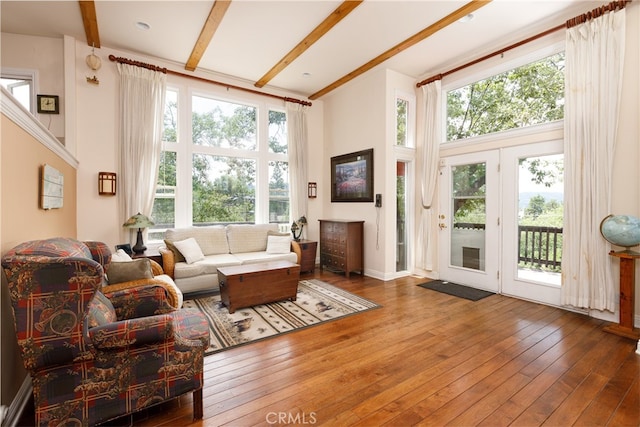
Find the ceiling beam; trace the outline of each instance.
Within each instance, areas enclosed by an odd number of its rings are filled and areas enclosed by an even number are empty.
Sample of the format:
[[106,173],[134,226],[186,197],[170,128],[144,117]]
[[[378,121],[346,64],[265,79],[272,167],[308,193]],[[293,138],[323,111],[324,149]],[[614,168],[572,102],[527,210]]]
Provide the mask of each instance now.
[[87,43],[90,46],[97,48],[101,48],[96,12],[94,0],[81,0],[78,2],[80,7]]
[[265,85],[304,52],[323,36],[332,28],[343,19],[365,0],[359,0],[355,1],[347,0],[340,5],[322,22],[275,65],[261,78],[254,84],[257,87],[261,88]]
[[208,17],[195,44],[190,56],[184,68],[189,71],[194,71],[199,63],[221,22],[225,14],[231,3],[231,0],[215,0]]
[[309,99],[313,100],[321,97],[387,60],[396,55],[420,42],[444,28],[476,10],[490,3],[492,0],[472,0],[472,1],[419,32],[398,44],[351,72],[319,91],[309,96]]

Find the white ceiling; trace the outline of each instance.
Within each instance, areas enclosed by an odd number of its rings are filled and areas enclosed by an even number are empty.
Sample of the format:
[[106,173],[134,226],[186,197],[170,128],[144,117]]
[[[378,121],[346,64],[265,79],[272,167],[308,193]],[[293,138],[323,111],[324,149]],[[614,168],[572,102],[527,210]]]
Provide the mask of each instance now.
[[[435,1],[366,0],[267,84],[265,88],[276,87],[306,97],[322,89],[467,3],[459,0]],[[418,79],[447,70],[451,66],[465,63],[479,56],[565,22],[569,18],[607,3],[582,0],[494,0],[474,13],[474,19],[467,23],[456,22],[379,65]],[[335,1],[286,0],[233,0],[197,68],[204,69],[256,82],[343,2]],[[212,7],[213,1],[97,1],[95,3],[101,46],[164,59],[176,63],[176,71],[186,72],[184,67]],[[79,40],[86,40],[78,1],[2,1],[0,6],[2,32],[52,37],[71,36]],[[140,20],[152,26],[148,31],[141,30],[135,25]]]

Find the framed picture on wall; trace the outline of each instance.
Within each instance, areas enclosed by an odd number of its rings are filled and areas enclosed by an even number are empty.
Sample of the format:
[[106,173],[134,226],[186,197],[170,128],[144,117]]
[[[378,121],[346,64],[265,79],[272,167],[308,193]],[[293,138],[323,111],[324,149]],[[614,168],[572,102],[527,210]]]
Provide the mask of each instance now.
[[373,149],[365,150],[343,155],[337,156],[331,158],[331,202],[373,202]]

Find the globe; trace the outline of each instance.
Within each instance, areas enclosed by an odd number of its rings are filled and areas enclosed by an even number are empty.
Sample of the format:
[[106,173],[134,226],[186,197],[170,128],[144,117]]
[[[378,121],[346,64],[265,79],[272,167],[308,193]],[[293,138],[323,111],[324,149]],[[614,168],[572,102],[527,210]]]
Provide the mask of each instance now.
[[640,244],[640,219],[634,216],[628,215],[609,215],[603,219],[600,225],[600,231],[603,237],[610,243],[615,245],[622,246],[629,250],[629,248]]

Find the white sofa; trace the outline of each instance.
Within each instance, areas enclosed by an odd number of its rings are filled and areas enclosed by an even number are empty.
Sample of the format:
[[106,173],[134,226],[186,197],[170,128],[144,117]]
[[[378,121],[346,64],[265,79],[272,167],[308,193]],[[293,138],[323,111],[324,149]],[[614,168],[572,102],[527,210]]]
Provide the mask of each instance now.
[[[299,264],[299,254],[291,251],[290,237],[288,233],[278,233],[278,224],[232,224],[225,226],[207,226],[170,229],[165,232],[165,247],[160,249],[165,273],[172,277],[178,288],[184,293],[203,291],[219,290],[217,270],[220,267],[280,260],[286,260]],[[182,242],[191,238],[195,239],[205,258],[194,262],[188,263],[175,246],[175,242]],[[283,239],[289,242],[284,245]]]

